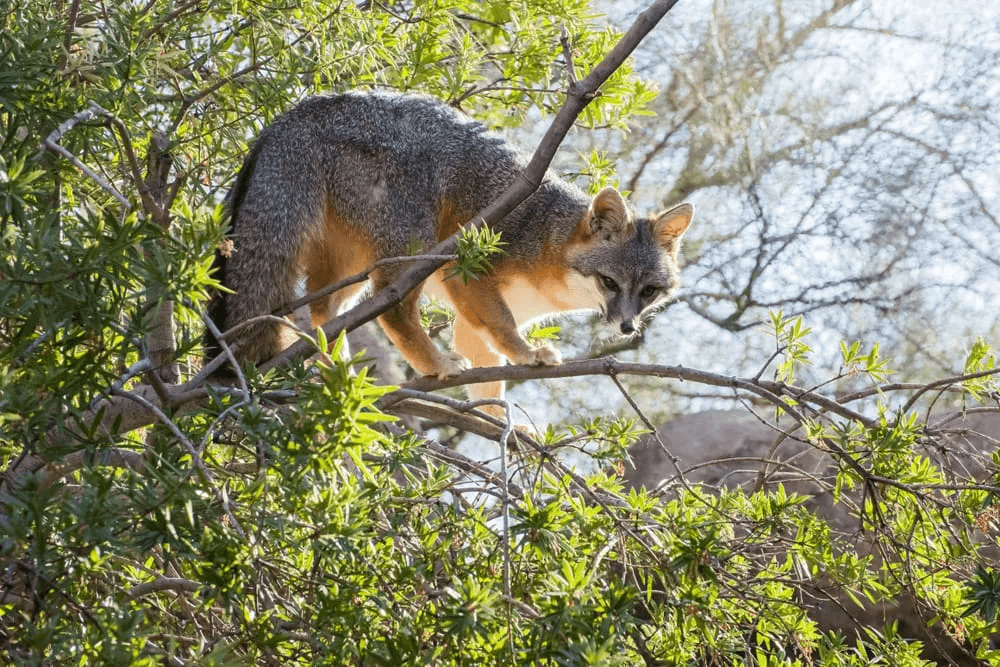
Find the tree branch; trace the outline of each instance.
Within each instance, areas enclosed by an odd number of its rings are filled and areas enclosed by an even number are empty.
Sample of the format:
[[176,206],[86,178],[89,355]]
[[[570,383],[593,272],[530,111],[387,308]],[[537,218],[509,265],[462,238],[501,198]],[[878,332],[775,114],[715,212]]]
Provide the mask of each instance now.
[[58,143],[64,134],[74,127],[78,123],[87,121],[106,112],[93,102],[87,109],[82,110],[61,124],[44,139],[40,147],[40,151],[49,150],[58,154],[68,160],[102,189],[109,193],[123,208],[127,212],[131,207],[125,196],[110,183],[91,169],[71,152]]
[[[787,396],[801,402],[812,403],[821,409],[862,424],[869,428],[875,426],[876,422],[830,398],[803,388],[776,382],[722,375],[681,366],[670,366],[621,362],[611,356],[597,359],[571,360],[557,366],[537,366],[515,365],[473,368],[444,380],[431,377],[418,378],[402,386],[407,389],[426,392],[455,386],[503,380],[512,381],[520,380],[562,378],[591,375],[637,375],[675,379],[713,386],[732,388],[760,396],[784,409],[789,406],[779,398],[775,404],[775,397]],[[381,399],[380,408],[387,409],[403,398],[391,392]]]

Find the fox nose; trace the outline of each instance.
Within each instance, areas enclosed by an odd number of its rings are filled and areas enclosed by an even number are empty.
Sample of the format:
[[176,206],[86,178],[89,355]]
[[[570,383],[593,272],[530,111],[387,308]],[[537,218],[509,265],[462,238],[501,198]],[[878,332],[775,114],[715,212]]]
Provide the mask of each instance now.
[[621,323],[620,328],[621,333],[625,335],[632,335],[635,331],[635,326],[630,320],[626,320]]

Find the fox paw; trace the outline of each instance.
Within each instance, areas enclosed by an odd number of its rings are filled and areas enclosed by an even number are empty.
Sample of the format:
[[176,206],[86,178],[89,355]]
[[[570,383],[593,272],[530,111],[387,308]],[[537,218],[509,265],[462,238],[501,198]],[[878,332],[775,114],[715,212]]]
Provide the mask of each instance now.
[[468,360],[456,353],[449,352],[441,354],[434,372],[430,374],[440,379],[444,380],[459,374],[470,367]]
[[533,350],[531,364],[541,366],[552,366],[561,364],[562,361],[561,356],[557,349],[550,345],[544,345]]

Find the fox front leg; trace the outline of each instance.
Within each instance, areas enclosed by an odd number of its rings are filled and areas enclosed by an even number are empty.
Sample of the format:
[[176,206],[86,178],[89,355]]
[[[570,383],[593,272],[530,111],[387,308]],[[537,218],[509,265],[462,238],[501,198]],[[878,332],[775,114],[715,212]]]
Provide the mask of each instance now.
[[[561,356],[555,348],[547,344],[534,348],[520,335],[516,321],[494,280],[488,275],[465,284],[456,278],[445,280],[444,285],[464,328],[474,330],[476,336],[489,346],[495,353],[508,359],[511,363],[529,365],[557,365],[561,363]],[[492,358],[484,354],[483,358],[495,363],[498,359],[494,354]],[[472,365],[483,365],[474,361]]]

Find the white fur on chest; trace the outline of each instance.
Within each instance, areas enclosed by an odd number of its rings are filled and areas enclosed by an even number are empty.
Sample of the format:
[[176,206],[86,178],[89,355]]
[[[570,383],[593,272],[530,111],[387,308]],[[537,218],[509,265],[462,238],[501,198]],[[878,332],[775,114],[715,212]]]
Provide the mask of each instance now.
[[570,271],[565,280],[549,280],[535,283],[525,277],[515,277],[502,288],[501,292],[519,327],[538,319],[549,315],[588,310],[598,310],[603,303],[603,298],[598,289],[595,280]]
[[[562,279],[552,279],[532,280],[530,276],[516,276],[505,280],[500,291],[519,328],[547,316],[580,311],[595,311],[600,309],[604,303],[604,299],[597,286],[596,280],[571,271]],[[450,294],[443,288],[441,271],[426,280],[424,287],[425,293],[451,304]]]

